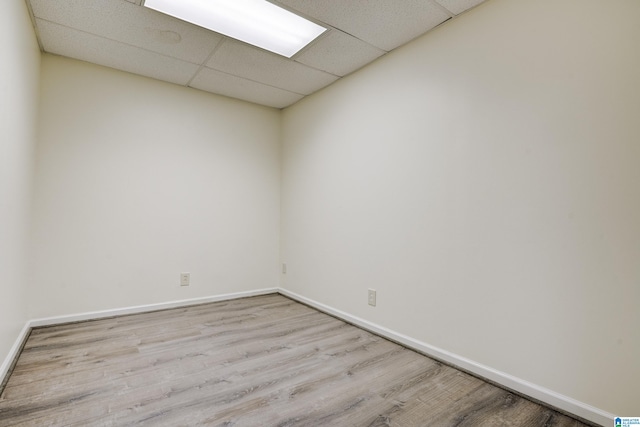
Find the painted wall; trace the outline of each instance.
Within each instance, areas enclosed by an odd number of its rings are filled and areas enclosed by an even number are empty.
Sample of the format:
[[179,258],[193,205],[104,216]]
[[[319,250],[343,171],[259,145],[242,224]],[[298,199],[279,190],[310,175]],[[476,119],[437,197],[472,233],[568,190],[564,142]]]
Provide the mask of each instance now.
[[[64,58],[44,54],[42,61],[42,89],[34,200],[33,247],[34,266],[30,299],[30,318],[77,313],[201,297],[277,286],[279,275],[279,151],[280,129],[279,111]],[[191,286],[179,287],[180,272],[191,272]]]
[[[612,413],[637,414],[640,377],[640,74],[640,2],[633,0],[592,0],[534,1],[492,0],[283,112],[282,259],[289,268],[280,283],[293,292]],[[378,307],[367,305],[367,288],[377,289]]]
[[33,153],[36,137],[35,133],[37,117],[40,54],[26,6],[22,0],[5,0],[0,3],[0,80],[0,265],[0,364],[4,361],[27,319],[26,287],[27,283],[29,222],[33,168]]

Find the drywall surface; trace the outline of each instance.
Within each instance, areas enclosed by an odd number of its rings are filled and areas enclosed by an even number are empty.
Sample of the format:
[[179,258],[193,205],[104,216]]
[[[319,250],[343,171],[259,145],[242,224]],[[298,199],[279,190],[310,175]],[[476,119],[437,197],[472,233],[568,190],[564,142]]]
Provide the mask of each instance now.
[[[283,111],[282,261],[288,264],[280,283],[285,289],[611,413],[630,416],[640,411],[637,389],[640,377],[640,84],[638,78],[640,67],[640,2],[630,0],[605,2],[597,0],[529,1],[491,0],[328,88]],[[377,289],[377,307],[367,306],[367,288]]]
[[[279,150],[280,130],[279,111],[64,58],[44,54],[42,62],[42,90],[34,206],[33,269],[30,318],[72,314],[225,294],[277,286],[279,249]],[[180,272],[190,272],[191,286],[180,287]]]
[[0,364],[4,360],[27,320],[27,285],[29,222],[33,168],[33,154],[36,136],[35,132],[37,120],[40,54],[26,6],[22,0],[5,0],[0,3],[0,49],[3,53],[0,62],[0,259]]

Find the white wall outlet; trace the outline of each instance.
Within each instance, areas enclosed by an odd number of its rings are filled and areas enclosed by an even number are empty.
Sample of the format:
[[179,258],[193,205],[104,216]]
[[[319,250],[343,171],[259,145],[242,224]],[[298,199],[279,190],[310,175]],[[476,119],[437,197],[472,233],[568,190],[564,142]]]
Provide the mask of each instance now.
[[368,304],[371,306],[376,306],[376,290],[373,289],[369,289],[368,292]]
[[287,267],[286,263],[282,263],[282,274],[286,274],[287,272]]
[[181,273],[180,278],[180,285],[183,286],[189,286],[190,284],[190,273],[186,272],[188,273]]

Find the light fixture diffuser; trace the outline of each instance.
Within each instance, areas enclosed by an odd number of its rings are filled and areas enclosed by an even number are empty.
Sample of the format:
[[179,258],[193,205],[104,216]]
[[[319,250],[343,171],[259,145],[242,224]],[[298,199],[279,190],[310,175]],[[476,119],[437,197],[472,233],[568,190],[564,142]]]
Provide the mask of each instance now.
[[145,0],[144,6],[225,35],[284,56],[290,58],[325,31],[326,29],[310,21],[265,0]]

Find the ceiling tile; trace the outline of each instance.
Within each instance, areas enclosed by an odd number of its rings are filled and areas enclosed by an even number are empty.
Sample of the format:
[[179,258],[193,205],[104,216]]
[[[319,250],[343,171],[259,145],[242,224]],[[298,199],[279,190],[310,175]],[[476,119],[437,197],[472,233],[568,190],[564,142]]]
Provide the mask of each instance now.
[[386,52],[338,30],[332,29],[327,35],[322,37],[294,58],[295,60],[306,65],[340,76],[344,76],[360,68],[368,63],[385,54]]
[[448,19],[451,16],[430,0],[386,0],[364,1],[324,0],[277,0],[281,4],[326,23],[385,51],[389,51],[415,38]]
[[259,104],[279,108],[283,108],[292,104],[303,98],[303,95],[298,94],[228,74],[207,68],[203,68],[193,80],[190,86],[194,88],[218,94],[240,99]]
[[220,35],[124,0],[30,0],[35,17],[125,43],[193,63],[202,64],[222,39]]
[[44,51],[107,66],[129,72],[278,108],[285,107],[349,74],[397,47],[421,35],[452,16],[478,4],[484,0],[269,0],[327,27],[329,31],[292,59],[285,58],[143,7],[144,0],[26,0],[35,17],[36,34]]
[[101,65],[174,83],[185,85],[196,72],[198,68],[197,65],[182,61],[122,43],[103,38],[46,21],[36,19],[37,24],[45,51]]
[[453,13],[457,15],[481,3],[486,0],[435,0],[435,1]]
[[226,39],[221,45],[207,63],[207,67],[276,87],[304,95],[310,94],[334,82],[338,77],[325,72],[314,69],[281,56],[263,50],[232,39]]

